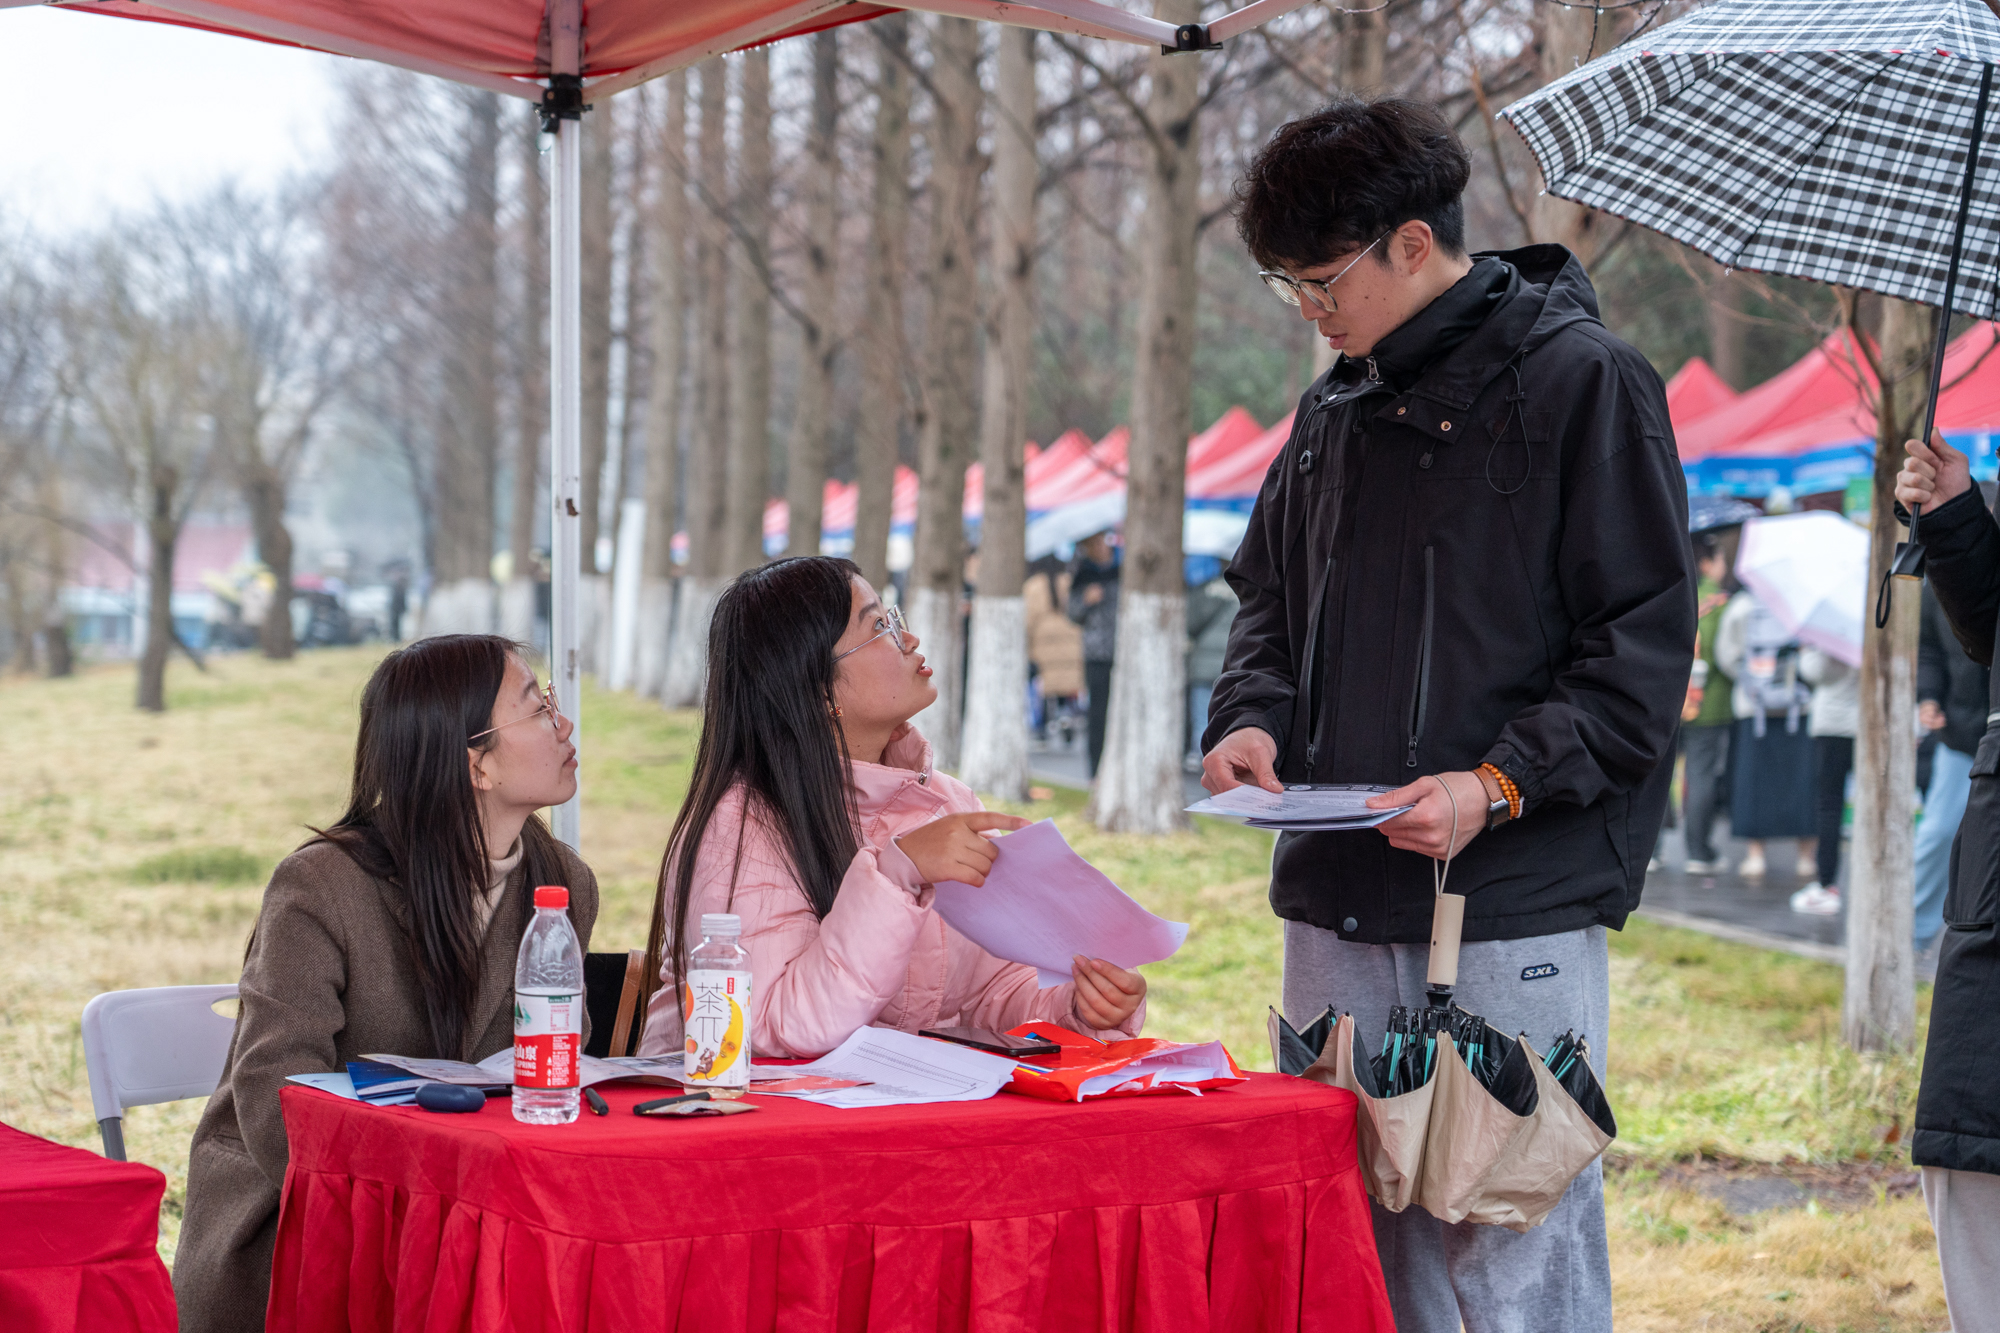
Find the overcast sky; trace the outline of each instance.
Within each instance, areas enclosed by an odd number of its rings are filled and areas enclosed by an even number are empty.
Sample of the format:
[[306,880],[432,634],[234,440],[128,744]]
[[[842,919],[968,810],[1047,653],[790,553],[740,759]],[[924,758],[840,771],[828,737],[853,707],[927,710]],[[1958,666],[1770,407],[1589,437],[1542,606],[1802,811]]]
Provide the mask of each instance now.
[[6,57],[10,129],[0,135],[0,212],[50,231],[85,227],[108,213],[144,206],[158,195],[180,200],[230,176],[257,187],[279,179],[290,165],[324,153],[340,58],[170,26],[32,6],[0,9],[0,50]]

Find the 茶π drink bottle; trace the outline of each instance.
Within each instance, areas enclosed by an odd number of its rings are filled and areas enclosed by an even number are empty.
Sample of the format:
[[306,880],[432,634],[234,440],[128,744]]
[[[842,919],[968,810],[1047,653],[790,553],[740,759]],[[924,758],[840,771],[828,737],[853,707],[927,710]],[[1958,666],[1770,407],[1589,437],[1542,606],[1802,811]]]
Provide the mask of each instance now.
[[584,1002],[583,960],[579,943],[567,914],[568,888],[544,885],[535,889],[535,915],[523,937],[517,960],[514,1011],[514,1058],[513,1115],[518,1121],[535,1124],[567,1124],[578,1119]]
[[701,1087],[741,1089],[748,1085],[751,1061],[750,1016],[752,980],[747,953],[740,944],[741,922],[737,914],[705,913],[701,919],[702,941],[689,955],[683,1004],[685,1035],[685,1072],[689,1082]]

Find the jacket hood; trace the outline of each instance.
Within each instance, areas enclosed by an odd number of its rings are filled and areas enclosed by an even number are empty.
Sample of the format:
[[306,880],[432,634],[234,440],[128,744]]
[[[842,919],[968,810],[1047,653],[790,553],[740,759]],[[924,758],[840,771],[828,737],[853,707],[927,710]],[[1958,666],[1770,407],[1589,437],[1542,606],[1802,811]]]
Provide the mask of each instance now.
[[1540,310],[1518,346],[1518,351],[1532,351],[1562,329],[1578,323],[1602,323],[1594,287],[1579,259],[1565,247],[1558,244],[1537,244],[1509,251],[1483,252],[1473,258],[1490,255],[1515,265],[1526,288],[1540,288]]
[[864,824],[881,816],[890,803],[912,782],[930,786],[933,757],[932,746],[913,725],[906,722],[893,734],[880,762],[850,761],[850,776],[855,789],[858,813]]

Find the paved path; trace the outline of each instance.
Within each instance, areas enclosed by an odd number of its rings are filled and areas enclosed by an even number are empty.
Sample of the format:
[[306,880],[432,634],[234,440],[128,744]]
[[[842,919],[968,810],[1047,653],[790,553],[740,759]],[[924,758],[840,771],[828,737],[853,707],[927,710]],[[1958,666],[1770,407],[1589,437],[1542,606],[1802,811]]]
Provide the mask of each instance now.
[[[1696,876],[1685,874],[1680,831],[1668,830],[1663,849],[1663,868],[1648,874],[1639,915],[1722,938],[1836,963],[1844,958],[1844,923],[1841,918],[1807,916],[1791,912],[1788,897],[1811,878],[1796,875],[1797,844],[1791,839],[1773,839],[1767,845],[1767,874],[1760,880],[1745,880],[1733,872]],[[1080,737],[1068,745],[1031,743],[1030,770],[1035,781],[1074,788],[1088,787],[1086,759]],[[1740,840],[1722,837],[1718,829],[1718,843],[1730,868],[1741,864],[1747,845]],[[1183,783],[1188,804],[1206,796],[1196,775],[1184,775]],[[1844,858],[1841,879],[1845,882],[1847,869]]]

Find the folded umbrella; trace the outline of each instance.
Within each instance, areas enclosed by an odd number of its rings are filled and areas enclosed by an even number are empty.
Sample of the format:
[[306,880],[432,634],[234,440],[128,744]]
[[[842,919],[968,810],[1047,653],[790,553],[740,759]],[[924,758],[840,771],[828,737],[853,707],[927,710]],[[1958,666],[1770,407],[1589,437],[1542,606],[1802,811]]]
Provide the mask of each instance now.
[[[1546,1218],[1576,1175],[1601,1154],[1616,1134],[1615,1121],[1590,1065],[1584,1039],[1573,1031],[1556,1040],[1546,1061],[1537,1058],[1523,1037],[1508,1041],[1485,1021],[1453,1004],[1466,898],[1444,893],[1450,858],[1435,862],[1436,901],[1427,976],[1427,1008],[1392,1007],[1381,1050],[1371,1058],[1352,1015],[1325,1013],[1298,1032],[1273,1008],[1267,1024],[1278,1070],[1346,1089],[1358,1098],[1357,1151],[1367,1192],[1384,1207],[1398,1213],[1414,1203],[1444,1222],[1475,1221],[1526,1231]],[[1450,842],[1456,844],[1457,810],[1454,800]]]

